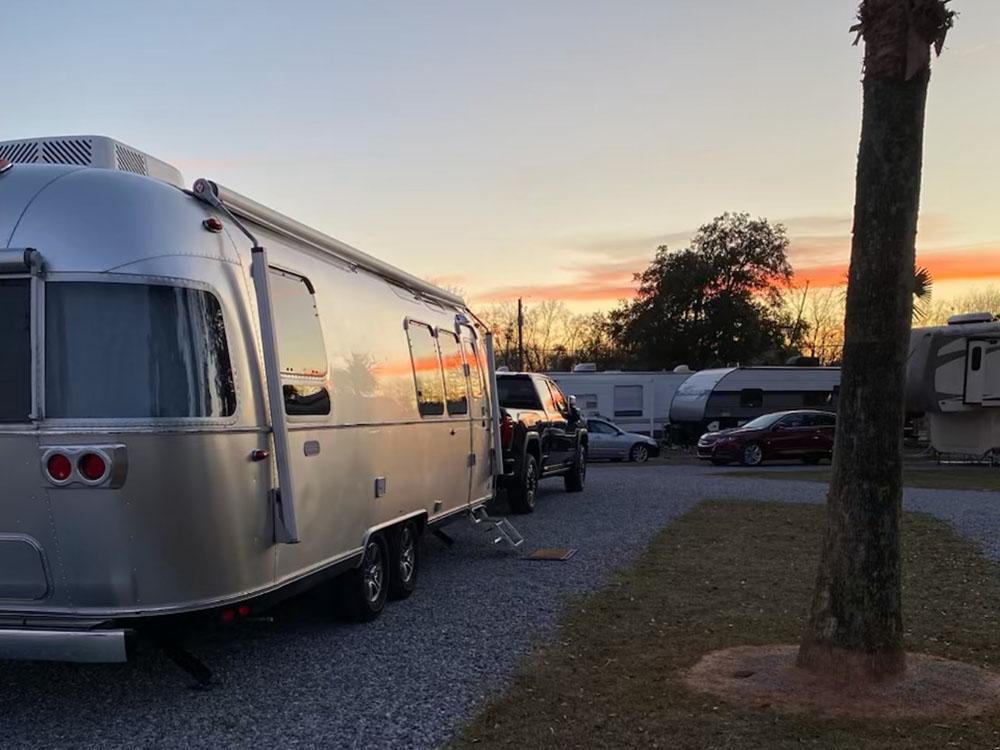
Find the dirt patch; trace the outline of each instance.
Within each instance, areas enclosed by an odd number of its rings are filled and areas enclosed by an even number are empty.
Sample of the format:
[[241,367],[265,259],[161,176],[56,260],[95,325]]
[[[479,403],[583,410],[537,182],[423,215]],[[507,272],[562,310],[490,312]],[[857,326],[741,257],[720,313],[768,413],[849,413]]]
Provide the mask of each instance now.
[[1000,675],[965,663],[923,654],[908,654],[906,674],[897,679],[881,683],[836,683],[811,674],[794,666],[798,647],[791,645],[743,646],[715,651],[704,656],[685,676],[685,683],[694,690],[710,693],[732,703],[794,712],[807,711],[831,717],[880,718],[896,719],[919,718],[951,718],[981,715],[1000,708]]

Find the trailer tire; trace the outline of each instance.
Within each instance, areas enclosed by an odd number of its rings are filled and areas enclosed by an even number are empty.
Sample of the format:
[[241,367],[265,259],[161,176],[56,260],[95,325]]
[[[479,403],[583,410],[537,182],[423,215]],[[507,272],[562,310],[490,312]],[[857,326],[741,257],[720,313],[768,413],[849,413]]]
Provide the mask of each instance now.
[[520,479],[517,486],[510,489],[508,496],[510,508],[514,513],[521,514],[533,513],[535,506],[535,498],[538,482],[538,474],[537,461],[532,453],[526,453]]
[[390,551],[392,564],[389,579],[388,597],[393,600],[400,600],[409,597],[416,588],[419,569],[419,525],[413,520],[408,520],[397,528],[390,541]]
[[587,449],[585,445],[579,444],[574,462],[569,471],[564,477],[565,490],[568,492],[579,492],[583,491],[585,485],[587,466]]
[[370,622],[377,618],[385,607],[388,591],[389,567],[390,556],[385,537],[380,533],[372,533],[367,540],[361,565],[346,576],[347,590],[347,602],[351,619],[360,622]]

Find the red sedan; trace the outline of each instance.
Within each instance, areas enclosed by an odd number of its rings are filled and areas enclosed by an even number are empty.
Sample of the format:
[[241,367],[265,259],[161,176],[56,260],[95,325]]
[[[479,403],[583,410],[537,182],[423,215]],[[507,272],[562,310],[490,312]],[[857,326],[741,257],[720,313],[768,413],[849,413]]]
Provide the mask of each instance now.
[[799,459],[807,463],[817,463],[832,456],[836,416],[832,413],[823,411],[797,410],[763,415],[738,428],[707,433],[699,439],[697,449],[698,457],[719,465],[738,462],[748,466],[757,466],[766,460],[779,459]]

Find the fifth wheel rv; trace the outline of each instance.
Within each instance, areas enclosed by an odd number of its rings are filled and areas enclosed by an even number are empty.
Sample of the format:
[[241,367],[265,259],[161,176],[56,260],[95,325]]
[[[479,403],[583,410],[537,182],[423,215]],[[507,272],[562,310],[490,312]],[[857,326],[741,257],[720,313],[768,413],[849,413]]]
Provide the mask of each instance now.
[[205,179],[184,190],[177,169],[106,137],[79,136],[0,143],[0,450],[5,468],[0,498],[0,658],[124,661],[131,633],[165,617],[205,615],[225,621],[248,616],[281,596],[338,574],[357,619],[373,619],[389,597],[404,598],[417,583],[419,536],[425,529],[461,516],[483,517],[482,505],[493,496],[498,435],[489,338],[460,298]]
[[915,329],[912,333],[907,373],[907,410],[912,413],[921,413],[926,417],[931,446],[940,453],[979,457],[1000,450],[1000,323],[991,313],[974,313],[952,317],[945,326]]

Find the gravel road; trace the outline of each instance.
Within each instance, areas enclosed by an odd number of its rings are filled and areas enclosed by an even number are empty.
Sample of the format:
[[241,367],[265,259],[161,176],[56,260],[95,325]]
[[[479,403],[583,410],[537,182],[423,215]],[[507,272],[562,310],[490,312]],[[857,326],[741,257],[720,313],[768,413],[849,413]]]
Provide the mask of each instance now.
[[[188,689],[189,680],[155,650],[145,647],[130,664],[89,666],[0,662],[0,745],[4,747],[198,748],[251,745],[286,747],[435,747],[447,740],[478,703],[500,688],[535,639],[545,635],[556,621],[566,597],[601,586],[610,571],[632,560],[660,528],[703,498],[821,502],[825,487],[805,482],[727,478],[726,471],[698,466],[598,467],[591,471],[584,494],[564,494],[559,479],[543,482],[535,515],[513,519],[526,538],[524,550],[565,545],[580,550],[567,562],[524,561],[521,553],[495,547],[482,531],[462,522],[447,528],[457,543],[449,549],[432,537],[425,538],[420,584],[410,600],[391,604],[379,621],[365,626],[330,623],[319,603],[301,599],[281,609],[273,623],[252,623],[229,631],[195,634],[187,645],[213,668],[221,684],[206,692]],[[1000,559],[1000,497],[992,493],[909,489],[906,507],[940,516]]]

